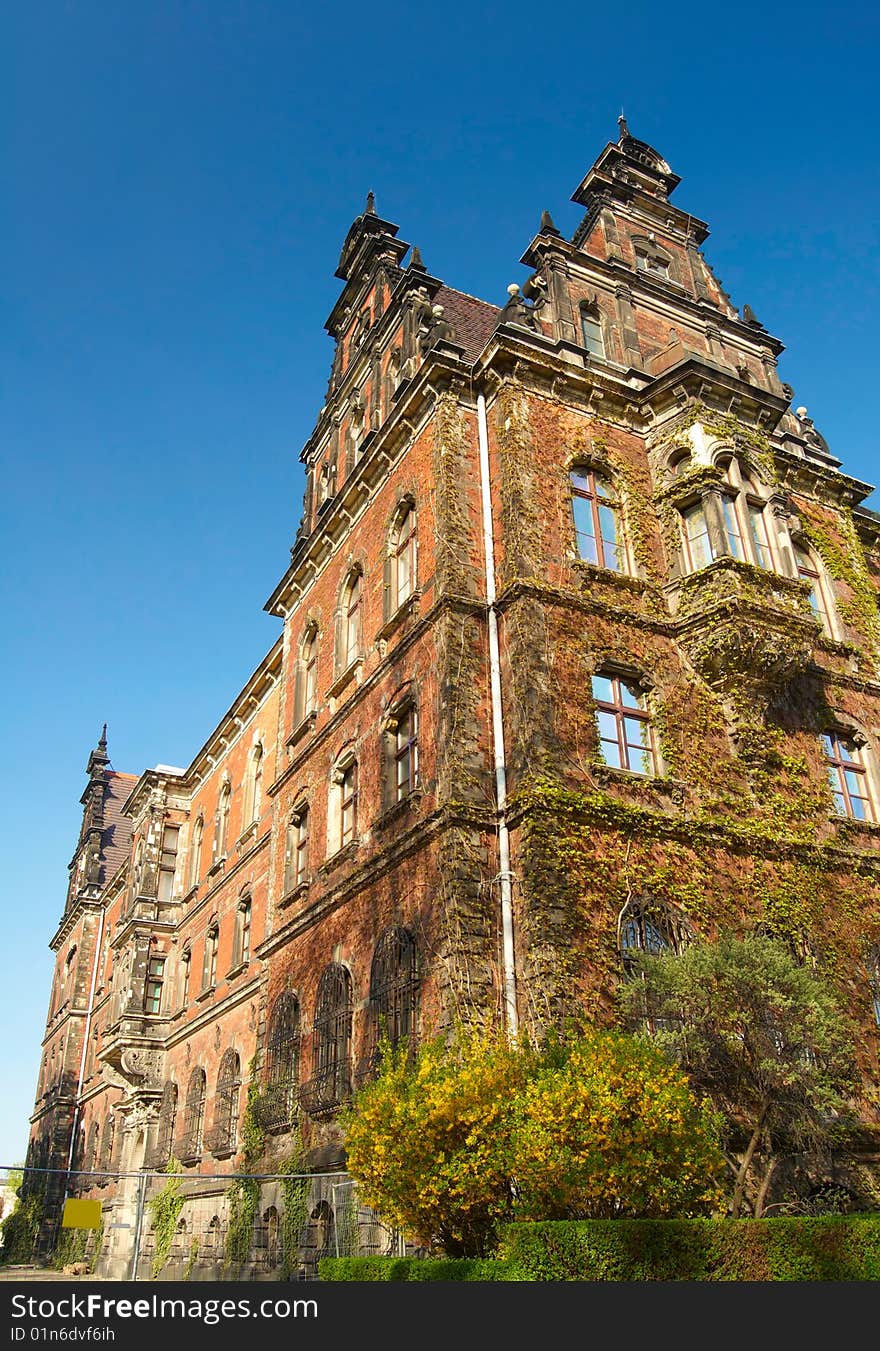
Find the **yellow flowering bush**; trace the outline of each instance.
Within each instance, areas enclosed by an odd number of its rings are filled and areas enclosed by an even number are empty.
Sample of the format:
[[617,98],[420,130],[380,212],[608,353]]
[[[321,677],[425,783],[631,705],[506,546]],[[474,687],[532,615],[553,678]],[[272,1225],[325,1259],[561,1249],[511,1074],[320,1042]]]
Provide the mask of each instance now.
[[683,1075],[652,1047],[624,1034],[596,1031],[571,1041],[511,1046],[500,1036],[459,1033],[451,1042],[441,1037],[425,1044],[413,1060],[386,1047],[377,1077],[358,1093],[344,1120],[349,1170],[359,1183],[361,1198],[385,1220],[422,1245],[455,1256],[485,1256],[496,1243],[499,1224],[509,1220],[626,1215],[687,1215],[708,1213],[721,1195],[716,1181],[723,1167],[715,1117],[696,1101]]

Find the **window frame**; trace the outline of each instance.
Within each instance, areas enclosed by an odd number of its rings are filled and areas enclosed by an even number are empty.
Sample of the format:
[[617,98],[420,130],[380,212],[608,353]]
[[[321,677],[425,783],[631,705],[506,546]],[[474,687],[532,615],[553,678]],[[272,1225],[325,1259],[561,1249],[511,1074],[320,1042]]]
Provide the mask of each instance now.
[[[160,1015],[162,1011],[163,997],[167,959],[166,954],[157,954],[148,956],[143,995],[143,1012],[149,1016]],[[158,971],[154,972],[153,967],[158,967]],[[155,1003],[155,1007],[149,1006]]]
[[[592,677],[591,690],[594,705],[597,734],[597,747],[600,759],[609,768],[644,778],[658,778],[661,772],[659,750],[654,730],[651,710],[648,704],[648,694],[639,677],[613,668],[599,668]],[[646,729],[646,741],[640,744],[630,742],[627,737],[629,723],[635,723]],[[604,680],[610,682],[612,698],[608,700],[597,697],[596,680]],[[651,769],[634,769],[630,762],[630,751],[639,751]],[[613,719],[616,739],[603,735],[601,713]],[[607,758],[603,748],[604,744],[616,745],[619,764]],[[624,691],[639,702],[632,704],[624,701]]]
[[[414,502],[406,500],[399,508],[396,522],[391,541],[390,557],[392,574],[392,613],[396,613],[399,608],[412,598],[417,589],[417,520]],[[401,586],[401,572],[404,558],[407,561],[406,590]]]
[[[877,823],[877,808],[875,788],[870,760],[870,749],[863,735],[840,727],[826,729],[822,734],[824,764],[835,805],[834,815],[840,819],[872,824]],[[850,774],[863,776],[863,794],[854,793],[848,778]],[[865,814],[860,816],[853,806],[854,801],[865,803]]]
[[[626,543],[621,502],[613,484],[602,469],[589,464],[572,464],[569,468],[568,483],[572,524],[578,561],[621,575],[629,575],[631,571]],[[585,503],[593,533],[579,529],[576,502]],[[601,513],[603,509],[609,513],[614,529],[614,540],[606,540]],[[582,539],[592,541],[593,558],[585,553],[581,543]],[[614,553],[614,562],[609,561],[607,554],[612,549]]]

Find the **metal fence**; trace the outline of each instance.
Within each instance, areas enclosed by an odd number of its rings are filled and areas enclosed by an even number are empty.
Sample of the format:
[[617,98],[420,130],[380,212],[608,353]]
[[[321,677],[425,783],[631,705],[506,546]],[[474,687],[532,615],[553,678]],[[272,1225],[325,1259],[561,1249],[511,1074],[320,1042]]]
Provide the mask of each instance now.
[[[223,1280],[266,1281],[318,1279],[318,1261],[325,1256],[390,1255],[409,1251],[401,1234],[385,1225],[359,1198],[356,1182],[345,1172],[247,1174],[145,1170],[135,1173],[27,1168],[9,1180],[17,1185],[1,1192],[8,1214],[15,1206],[19,1220],[6,1232],[15,1249],[0,1246],[0,1262],[32,1260],[62,1269],[73,1265],[97,1279],[200,1281]],[[62,1229],[60,1222],[66,1199],[90,1199],[100,1203],[100,1229]]]

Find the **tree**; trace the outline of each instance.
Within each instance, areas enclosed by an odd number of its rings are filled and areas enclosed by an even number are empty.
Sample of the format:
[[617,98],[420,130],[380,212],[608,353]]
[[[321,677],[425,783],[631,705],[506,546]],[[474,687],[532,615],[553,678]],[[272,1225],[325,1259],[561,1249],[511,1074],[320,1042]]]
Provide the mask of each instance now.
[[698,1095],[708,1097],[728,1122],[728,1145],[739,1135],[747,1143],[728,1158],[734,1177],[729,1211],[734,1217],[741,1214],[749,1175],[757,1156],[765,1163],[754,1205],[754,1215],[760,1216],[781,1151],[818,1151],[828,1146],[846,1122],[847,1098],[855,1086],[854,1035],[834,993],[816,970],[801,964],[781,940],[757,934],[740,937],[725,933],[717,941],[694,943],[678,953],[639,954],[634,960],[632,976],[620,990],[623,1012],[673,1060],[681,1065]]
[[523,1043],[510,1047],[502,1037],[459,1034],[450,1045],[443,1037],[425,1044],[411,1064],[404,1050],[384,1049],[377,1078],[360,1090],[344,1120],[349,1171],[359,1183],[361,1198],[389,1222],[428,1248],[440,1248],[451,1256],[483,1256],[494,1247],[500,1222],[516,1219],[549,1219],[591,1215],[683,1215],[709,1212],[723,1197],[717,1182],[724,1165],[714,1115],[697,1102],[680,1070],[667,1063],[657,1048],[621,1033],[594,1031],[584,1036],[533,1047]]

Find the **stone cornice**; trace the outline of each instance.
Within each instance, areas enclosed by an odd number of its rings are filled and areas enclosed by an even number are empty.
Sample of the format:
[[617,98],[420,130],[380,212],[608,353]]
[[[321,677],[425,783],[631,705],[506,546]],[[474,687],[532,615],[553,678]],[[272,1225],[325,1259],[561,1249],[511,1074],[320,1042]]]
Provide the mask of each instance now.
[[241,1003],[245,1002],[259,992],[260,986],[264,978],[263,972],[257,970],[248,981],[219,1000],[212,1000],[192,1019],[180,1023],[176,1028],[169,1030],[164,1039],[165,1050],[171,1050],[181,1042],[186,1040],[207,1026],[212,1024]]

